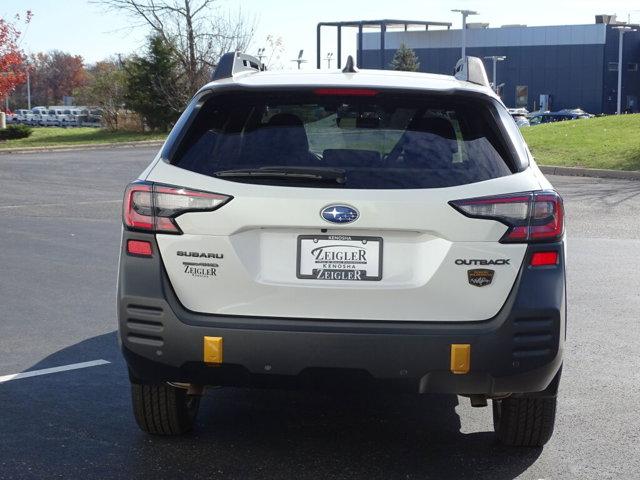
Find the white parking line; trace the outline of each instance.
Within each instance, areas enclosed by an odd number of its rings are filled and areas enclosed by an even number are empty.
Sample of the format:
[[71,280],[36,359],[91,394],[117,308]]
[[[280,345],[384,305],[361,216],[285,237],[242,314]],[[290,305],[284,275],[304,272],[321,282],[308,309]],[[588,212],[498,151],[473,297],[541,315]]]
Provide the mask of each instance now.
[[101,359],[97,360],[72,364],[58,367],[54,367],[45,369],[30,371],[2,376],[0,376],[0,383],[4,383],[13,380],[49,374],[54,373],[85,368],[102,365],[109,364],[112,362]]
[[34,207],[63,207],[81,205],[107,204],[116,203],[122,203],[122,199],[118,200],[106,200],[86,201],[67,203],[59,203],[37,204],[31,204],[9,205],[0,206],[0,210],[5,209],[12,209]]

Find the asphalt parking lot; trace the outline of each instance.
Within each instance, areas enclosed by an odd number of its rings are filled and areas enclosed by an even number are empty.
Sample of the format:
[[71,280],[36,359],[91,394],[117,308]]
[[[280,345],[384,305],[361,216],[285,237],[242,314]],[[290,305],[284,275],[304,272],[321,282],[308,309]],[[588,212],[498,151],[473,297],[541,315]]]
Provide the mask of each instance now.
[[[125,184],[143,170],[155,153],[151,148],[115,149],[0,156],[0,479],[45,478],[252,478],[475,479],[599,479],[638,478],[640,469],[640,254],[640,182],[562,177],[550,178],[565,199],[569,234],[568,275],[569,314],[568,341],[555,435],[544,449],[515,450],[497,446],[493,439],[490,409],[471,409],[468,400],[437,396],[332,394],[213,388],[206,393],[195,432],[182,438],[154,438],[137,429],[130,410],[128,381],[116,340],[115,288],[120,228],[120,201]],[[85,368],[11,380],[11,374],[100,360],[104,362]]]

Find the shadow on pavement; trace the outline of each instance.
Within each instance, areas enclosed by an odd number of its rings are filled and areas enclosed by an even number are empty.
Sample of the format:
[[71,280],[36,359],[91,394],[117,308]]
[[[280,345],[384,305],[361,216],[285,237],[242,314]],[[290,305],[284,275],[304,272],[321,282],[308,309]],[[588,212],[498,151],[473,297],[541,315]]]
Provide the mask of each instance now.
[[192,434],[179,438],[152,437],[138,431],[131,413],[128,380],[117,346],[116,333],[112,332],[85,341],[55,353],[31,368],[38,369],[102,358],[114,362],[110,365],[12,381],[0,385],[0,476],[10,478],[222,478],[328,479],[339,478],[391,479],[436,478],[513,479],[526,470],[540,455],[541,449],[510,449],[496,445],[492,432],[465,434],[460,432],[460,420],[455,410],[458,400],[451,396],[426,396],[370,393],[350,394],[240,389],[209,389],[203,401],[196,430]]

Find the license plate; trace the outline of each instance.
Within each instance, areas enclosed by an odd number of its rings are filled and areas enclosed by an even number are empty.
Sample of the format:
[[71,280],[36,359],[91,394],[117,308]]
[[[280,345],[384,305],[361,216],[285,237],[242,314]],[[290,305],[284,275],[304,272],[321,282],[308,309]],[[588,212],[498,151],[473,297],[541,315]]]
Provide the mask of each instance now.
[[349,281],[379,281],[382,277],[382,261],[383,245],[382,238],[376,237],[332,235],[303,235],[298,237],[297,278],[302,279]]

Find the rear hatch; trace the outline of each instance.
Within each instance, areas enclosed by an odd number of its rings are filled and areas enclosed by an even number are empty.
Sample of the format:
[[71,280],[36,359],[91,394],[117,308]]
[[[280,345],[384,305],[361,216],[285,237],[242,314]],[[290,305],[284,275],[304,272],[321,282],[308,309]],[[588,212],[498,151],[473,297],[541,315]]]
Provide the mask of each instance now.
[[159,250],[172,287],[181,303],[190,310],[210,314],[289,318],[418,321],[477,321],[491,318],[500,310],[513,286],[526,251],[526,244],[500,242],[510,229],[502,220],[475,218],[449,202],[464,199],[539,190],[540,184],[525,164],[520,137],[504,119],[513,124],[505,109],[490,97],[416,94],[364,89],[319,88],[293,91],[238,91],[213,94],[201,100],[167,161],[159,161],[146,180],[159,188],[153,204],[159,213],[172,192],[161,185],[176,185],[194,192],[216,192],[217,204],[199,208],[195,202],[166,214],[170,232],[156,233]]

